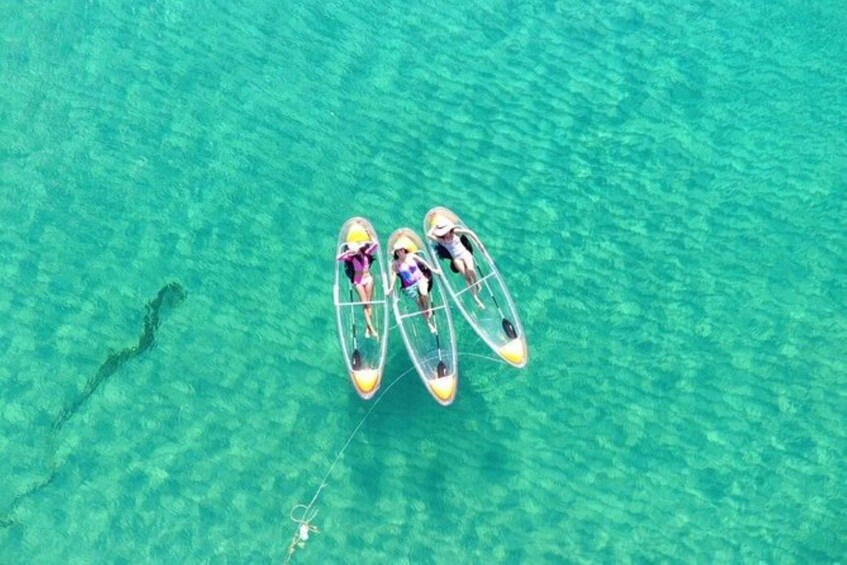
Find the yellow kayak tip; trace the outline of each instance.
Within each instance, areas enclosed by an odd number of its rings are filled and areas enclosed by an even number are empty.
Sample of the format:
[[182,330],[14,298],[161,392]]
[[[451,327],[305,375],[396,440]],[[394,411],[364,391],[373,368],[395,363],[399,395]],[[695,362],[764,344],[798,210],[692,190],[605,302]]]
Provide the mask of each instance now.
[[375,369],[362,369],[351,372],[351,378],[356,389],[360,396],[366,399],[370,398],[375,393],[380,381],[381,374],[379,370]]
[[350,227],[346,237],[347,243],[363,243],[371,240],[371,235],[367,231],[365,227],[358,223],[354,223]]
[[439,403],[446,406],[454,400],[456,392],[458,380],[454,374],[444,376],[428,380],[429,388]]
[[498,353],[504,360],[517,367],[522,367],[526,364],[527,358],[526,344],[523,338],[519,337],[508,342],[499,348]]

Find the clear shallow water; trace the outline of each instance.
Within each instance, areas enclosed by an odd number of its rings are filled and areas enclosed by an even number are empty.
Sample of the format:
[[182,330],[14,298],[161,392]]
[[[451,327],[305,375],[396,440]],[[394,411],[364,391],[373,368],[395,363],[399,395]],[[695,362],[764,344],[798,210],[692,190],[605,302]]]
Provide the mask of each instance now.
[[[0,521],[0,559],[19,561],[281,562],[293,529],[288,509],[310,499],[338,450],[367,410],[343,375],[331,309],[332,247],[346,217],[365,214],[384,237],[401,224],[418,229],[425,210],[439,204],[453,208],[485,239],[515,295],[529,336],[531,363],[521,372],[478,357],[488,353],[468,328],[459,322],[462,381],[457,402],[446,411],[430,400],[414,373],[404,376],[377,407],[336,467],[318,504],[320,532],[296,558],[305,562],[350,559],[391,562],[653,560],[836,561],[845,559],[845,395],[847,158],[846,10],[836,3],[628,3],[428,4],[402,9],[358,2],[313,8],[271,3],[158,2],[141,5],[50,2],[0,8],[0,243],[0,352]],[[60,411],[80,399],[110,356],[138,346],[149,302],[172,280],[184,287],[187,300],[163,311],[154,347],[121,364],[55,432]],[[410,366],[395,332],[386,385]]]

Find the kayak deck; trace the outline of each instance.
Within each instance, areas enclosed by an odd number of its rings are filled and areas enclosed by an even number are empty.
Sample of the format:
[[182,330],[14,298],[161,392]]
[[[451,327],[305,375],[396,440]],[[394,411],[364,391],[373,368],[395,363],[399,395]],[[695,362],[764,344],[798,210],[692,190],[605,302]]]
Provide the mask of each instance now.
[[[442,272],[441,278],[445,289],[469,324],[485,343],[506,362],[518,368],[525,366],[528,360],[526,339],[520,319],[510,293],[492,258],[475,234],[462,234],[463,241],[472,253],[478,278],[472,289],[461,274],[453,271],[451,257],[437,242],[430,240],[427,249],[431,261],[440,264]],[[469,229],[456,214],[444,207],[437,207],[430,210],[424,218],[424,229],[428,232],[433,226],[445,221],[464,229]],[[484,307],[479,306],[474,299],[474,290]]]
[[[381,383],[387,352],[388,328],[388,305],[384,298],[385,280],[385,271],[381,250],[377,249],[373,256],[370,268],[373,284],[372,300],[362,301],[351,280],[344,261],[336,261],[335,283],[333,289],[333,300],[335,309],[339,341],[347,370],[354,388],[362,399],[370,399],[378,390]],[[350,244],[371,242],[380,244],[373,226],[363,217],[355,217],[347,220],[340,230],[336,250],[337,255],[347,250]],[[377,338],[367,337],[364,310],[365,305],[370,306],[372,323],[376,331]]]
[[[436,401],[445,406],[453,402],[458,387],[457,353],[456,338],[449,306],[443,293],[436,281],[426,278],[417,284],[431,284],[429,291],[431,302],[432,320],[435,327],[434,333],[430,328],[416,300],[406,296],[397,279],[393,293],[388,297],[400,332],[414,366],[423,383]],[[410,228],[402,228],[392,233],[388,240],[386,255],[390,264],[394,244],[399,240],[403,242],[409,253],[418,253],[426,259],[422,240]]]

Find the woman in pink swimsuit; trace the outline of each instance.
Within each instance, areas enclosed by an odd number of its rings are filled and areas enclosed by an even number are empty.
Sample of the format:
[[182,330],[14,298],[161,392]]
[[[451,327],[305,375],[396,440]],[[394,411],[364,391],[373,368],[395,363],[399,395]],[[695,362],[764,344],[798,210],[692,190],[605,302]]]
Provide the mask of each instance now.
[[371,304],[373,293],[374,280],[370,272],[370,266],[373,260],[373,256],[378,248],[378,243],[372,242],[356,242],[347,244],[347,249],[337,256],[337,260],[348,262],[352,268],[352,283],[356,289],[362,303],[366,322],[366,337],[372,337],[378,340],[378,334],[373,327],[371,317]]

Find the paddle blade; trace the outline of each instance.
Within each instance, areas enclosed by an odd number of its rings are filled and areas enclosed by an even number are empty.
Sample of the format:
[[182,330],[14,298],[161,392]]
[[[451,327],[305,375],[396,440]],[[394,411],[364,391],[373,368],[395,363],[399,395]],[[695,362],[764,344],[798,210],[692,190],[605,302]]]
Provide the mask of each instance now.
[[352,366],[353,370],[359,370],[361,366],[361,357],[360,353],[358,349],[354,349],[352,356]]
[[502,323],[502,327],[504,331],[509,338],[513,339],[517,338],[518,334],[513,325],[507,318],[503,318]]
[[439,244],[434,244],[432,248],[433,248],[436,254],[439,259],[448,261],[452,272],[457,273],[459,272],[455,265],[451,255],[447,249],[443,245]]
[[437,366],[437,374],[439,378],[447,376],[447,368],[446,364],[442,361],[439,361],[439,362]]
[[472,255],[474,254],[474,250],[472,245],[469,239],[466,234],[465,236],[464,233],[460,238],[461,243],[465,246],[465,247]]
[[452,257],[447,249],[443,245],[435,243],[433,246],[434,249],[438,258],[444,260],[452,260]]
[[434,281],[434,277],[433,273],[430,269],[423,265],[419,265],[420,270],[428,282],[428,290],[432,290],[433,285]]

